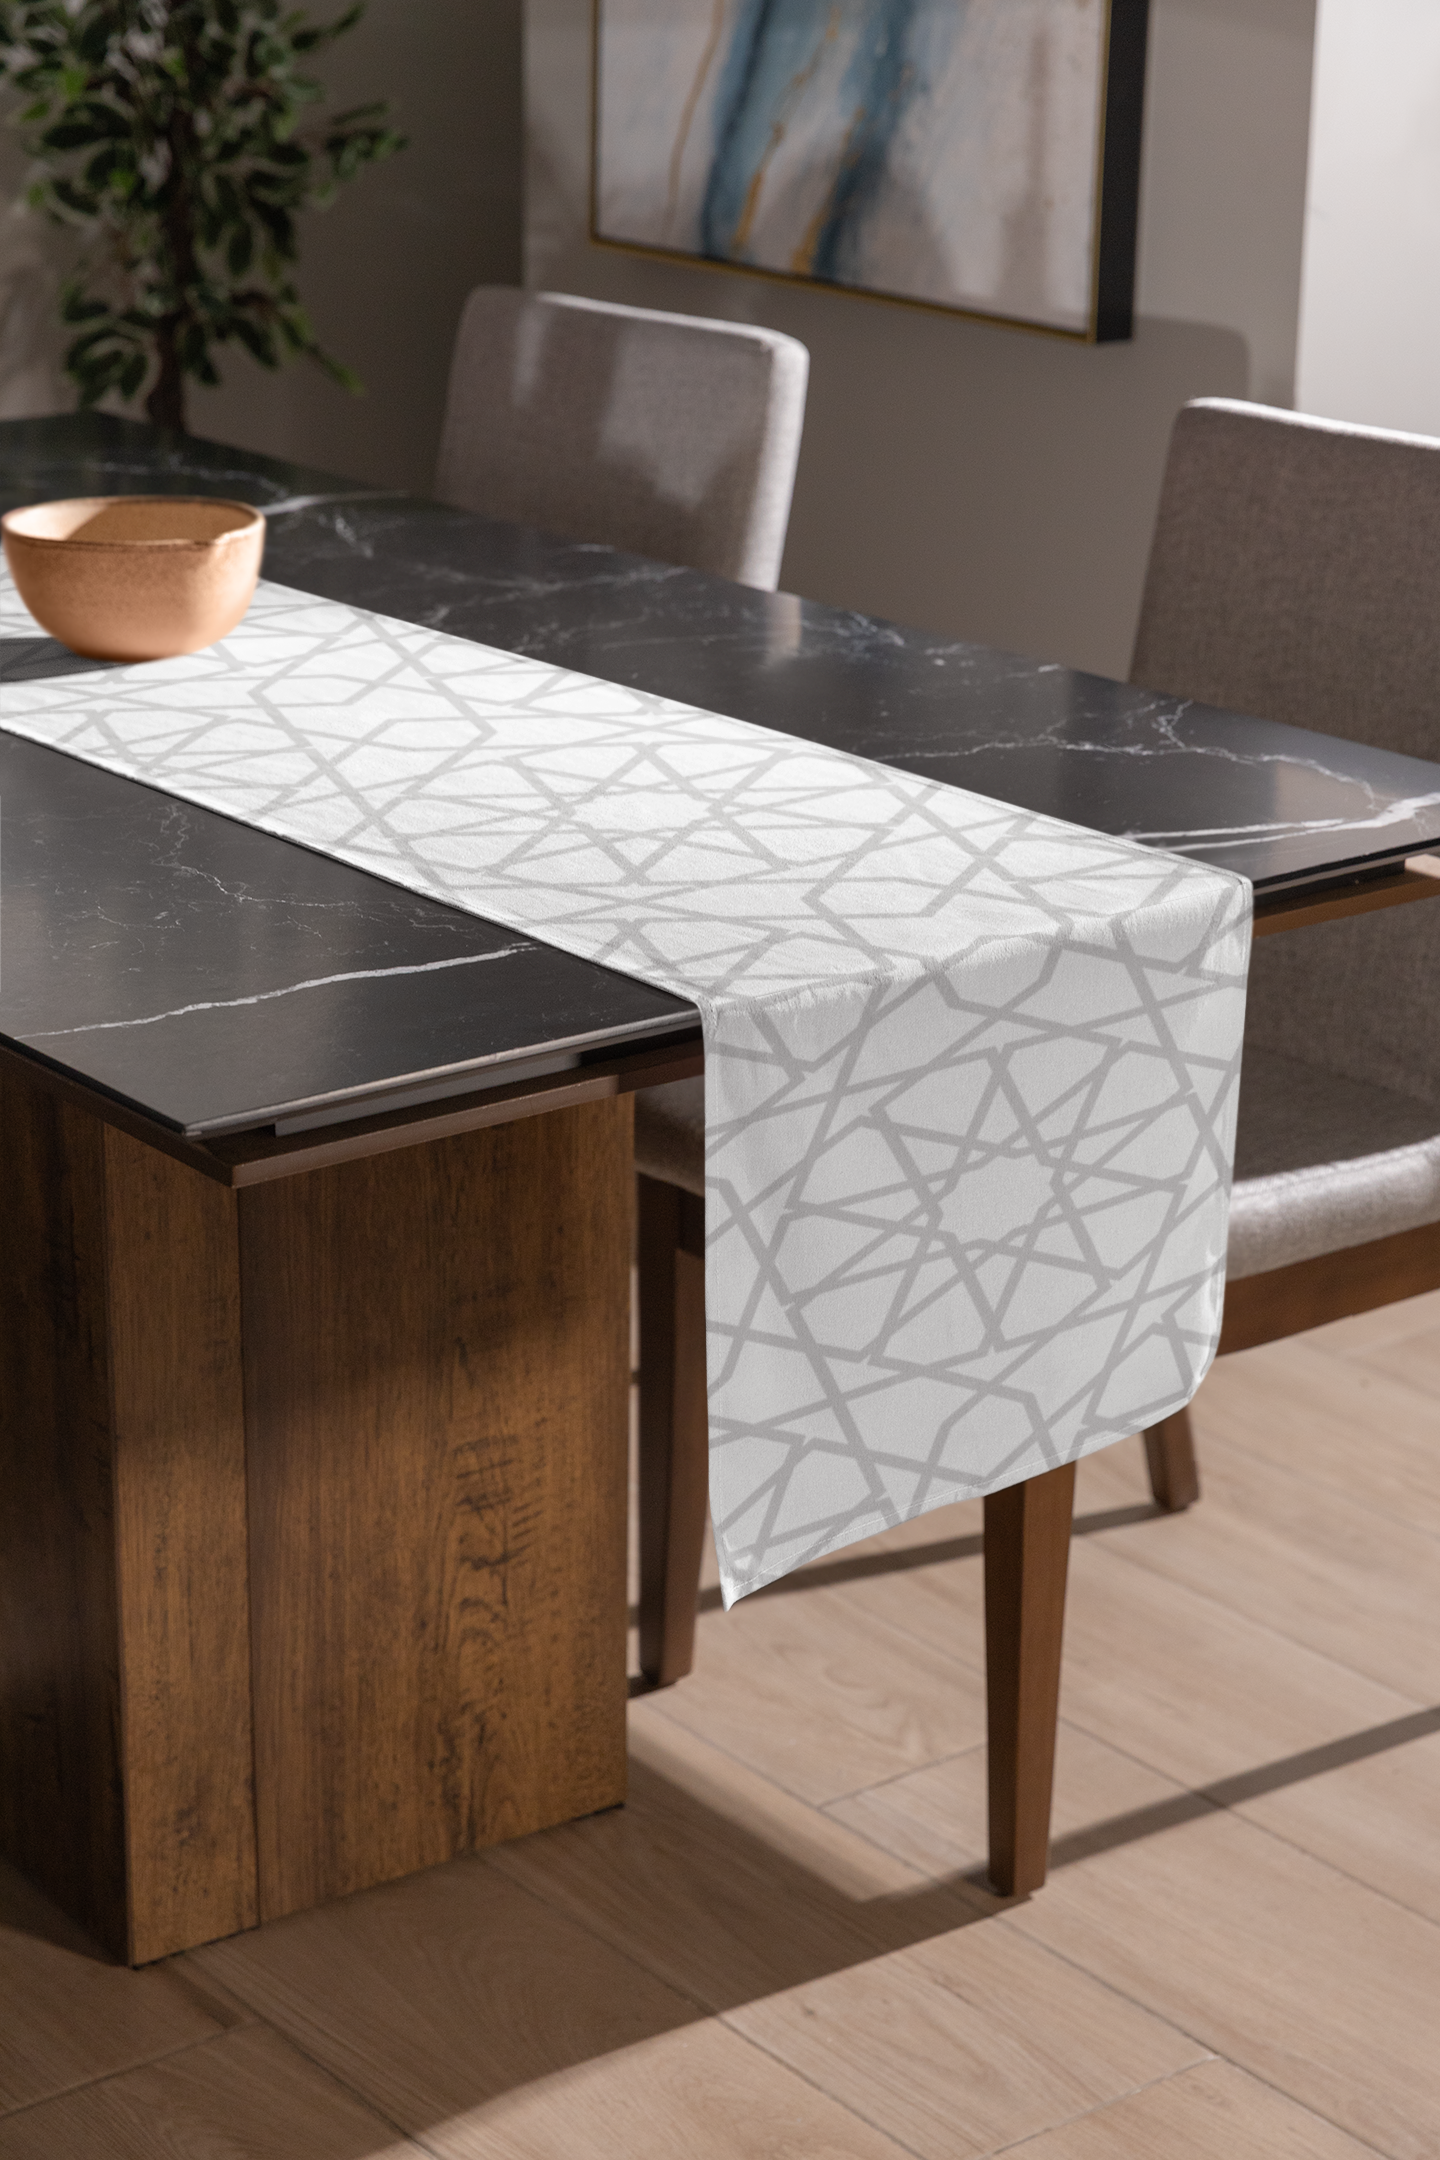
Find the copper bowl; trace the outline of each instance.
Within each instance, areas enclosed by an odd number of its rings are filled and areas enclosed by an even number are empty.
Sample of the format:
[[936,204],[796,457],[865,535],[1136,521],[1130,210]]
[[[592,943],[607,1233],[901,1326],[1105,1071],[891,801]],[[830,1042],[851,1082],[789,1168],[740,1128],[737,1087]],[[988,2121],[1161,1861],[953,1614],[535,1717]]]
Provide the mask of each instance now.
[[82,657],[124,662],[160,659],[197,651],[224,636],[241,621],[255,592],[265,535],[265,517],[247,504],[215,498],[131,495],[54,501],[13,509],[0,520],[5,557],[21,598],[42,629]]

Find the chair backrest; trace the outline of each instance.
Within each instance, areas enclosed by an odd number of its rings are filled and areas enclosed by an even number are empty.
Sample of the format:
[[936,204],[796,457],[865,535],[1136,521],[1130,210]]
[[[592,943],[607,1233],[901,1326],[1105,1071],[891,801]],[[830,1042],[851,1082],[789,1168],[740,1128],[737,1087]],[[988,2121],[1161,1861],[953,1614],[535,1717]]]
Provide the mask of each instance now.
[[481,286],[467,300],[456,342],[437,472],[437,492],[444,501],[575,539],[599,542],[773,590],[778,580],[803,421],[809,354],[800,342],[769,330],[547,293]]
[[[1440,441],[1324,421],[1278,409],[1203,399],[1182,409],[1172,434],[1130,678],[1145,687],[1440,762]],[[1264,940],[1252,960],[1249,1036],[1265,1046],[1440,1105],[1440,899]]]
[[1430,759],[1440,755],[1440,440],[1335,424],[1279,409],[1203,399],[1183,408],[1174,427],[1149,564],[1130,680],[1155,689]]

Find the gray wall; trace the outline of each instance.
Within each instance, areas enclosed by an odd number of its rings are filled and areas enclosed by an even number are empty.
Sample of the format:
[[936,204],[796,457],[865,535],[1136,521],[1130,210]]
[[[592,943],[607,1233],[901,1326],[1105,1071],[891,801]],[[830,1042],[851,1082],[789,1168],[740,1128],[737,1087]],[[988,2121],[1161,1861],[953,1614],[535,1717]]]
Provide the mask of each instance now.
[[589,0],[527,0],[527,283],[649,305],[765,323],[800,337],[812,351],[811,396],[783,584],[807,596],[1117,674],[1126,670],[1169,424],[1184,399],[1209,393],[1289,403],[1293,385],[1315,0],[1154,0],[1143,187],[1138,333],[1132,344],[1096,348],[840,294],[791,289],[731,273],[661,264],[588,243]]
[[[317,62],[317,72],[338,107],[385,96],[412,144],[401,156],[361,176],[328,211],[306,220],[300,288],[322,341],[362,376],[367,395],[353,398],[304,365],[270,375],[241,354],[222,360],[223,389],[191,392],[191,425],[200,433],[308,461],[385,486],[428,487],[433,470],[450,349],[463,297],[479,281],[519,282],[521,262],[521,0],[372,0],[359,28]],[[0,222],[0,417],[69,406],[73,395],[58,373],[59,342],[52,327],[57,238],[29,220]],[[0,149],[0,190],[12,196],[24,172],[12,140]],[[339,0],[312,0],[321,19],[339,11]]]

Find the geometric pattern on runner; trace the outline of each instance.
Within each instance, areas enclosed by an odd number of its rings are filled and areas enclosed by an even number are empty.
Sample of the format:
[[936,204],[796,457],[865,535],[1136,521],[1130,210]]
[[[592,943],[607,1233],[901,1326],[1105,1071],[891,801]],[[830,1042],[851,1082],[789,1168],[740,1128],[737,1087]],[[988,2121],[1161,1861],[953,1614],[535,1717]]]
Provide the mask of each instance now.
[[[1,725],[691,998],[705,1037],[707,1307],[712,1507],[727,1602],[809,1560],[955,1499],[991,1492],[1134,1433],[1189,1401],[1218,1342],[1251,912],[1250,885],[1232,874],[544,662],[263,583],[243,625],[220,645],[180,660],[105,669],[72,667],[5,686]],[[0,636],[35,635],[35,625],[1,580]]]

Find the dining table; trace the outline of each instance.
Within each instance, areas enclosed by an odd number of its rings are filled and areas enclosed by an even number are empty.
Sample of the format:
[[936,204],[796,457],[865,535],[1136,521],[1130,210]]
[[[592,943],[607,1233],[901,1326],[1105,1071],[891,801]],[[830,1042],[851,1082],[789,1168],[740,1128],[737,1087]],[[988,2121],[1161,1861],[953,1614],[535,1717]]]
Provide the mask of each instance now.
[[[684,995],[16,731],[18,699],[94,667],[29,629],[0,639],[0,1850],[118,1957],[137,1965],[476,1849],[619,1804],[624,1799],[634,1093],[703,1071],[701,1013]],[[1440,885],[1415,862],[1440,848],[1440,766],[525,528],[277,459],[95,412],[0,423],[0,505],[119,493],[225,496],[265,511],[267,585],[559,667],[1238,874],[1251,885],[1257,936],[1436,896]]]

